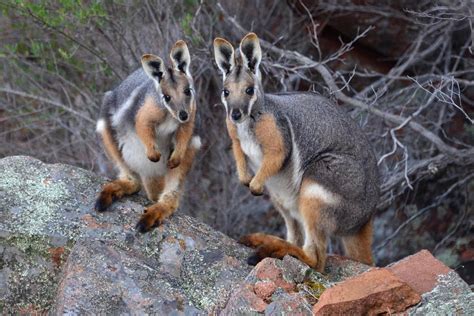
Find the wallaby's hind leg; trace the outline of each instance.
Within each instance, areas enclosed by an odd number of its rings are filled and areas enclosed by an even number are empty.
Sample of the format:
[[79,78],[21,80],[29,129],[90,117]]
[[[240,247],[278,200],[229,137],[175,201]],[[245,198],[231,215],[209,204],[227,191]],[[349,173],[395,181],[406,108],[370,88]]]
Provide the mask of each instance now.
[[294,245],[301,247],[303,246],[304,238],[302,228],[298,221],[290,215],[290,211],[285,209],[276,199],[272,197],[272,202],[274,206],[282,216],[284,219],[287,232],[286,241]]
[[315,267],[316,261],[307,255],[304,250],[278,237],[261,233],[254,233],[242,237],[239,242],[249,247],[256,248],[256,252],[252,256],[248,258],[248,264],[253,265],[257,264],[258,262],[267,257],[282,259],[286,254],[294,257],[307,264],[312,267]]
[[373,260],[371,247],[372,245],[372,220],[371,220],[361,228],[359,232],[354,235],[342,237],[343,244],[345,249],[346,255],[352,259],[356,260],[369,265],[373,265]]
[[135,193],[140,190],[140,184],[136,179],[128,177],[124,177],[110,182],[106,184],[103,188],[96,201],[95,206],[96,211],[102,212],[106,210],[112,203],[114,201],[121,198],[125,195],[130,195]]
[[146,193],[147,197],[149,200],[154,202],[158,201],[158,199],[163,190],[165,178],[163,177],[153,177],[149,178],[142,178],[141,180]]
[[144,212],[136,226],[137,230],[144,233],[158,226],[178,208],[180,197],[185,178],[191,167],[197,150],[191,143],[178,167],[177,167],[168,171],[164,178],[164,187],[160,197],[156,203],[146,208]]
[[97,124],[97,131],[100,135],[107,155],[114,163],[115,165],[120,171],[119,179],[113,181],[108,183],[104,186],[95,203],[95,210],[101,212],[105,211],[112,203],[114,201],[126,195],[134,194],[140,190],[140,185],[137,179],[132,176],[131,172],[124,162],[120,151],[115,140],[111,129],[106,119],[100,119]]
[[314,194],[319,192],[312,190],[312,185],[316,183],[311,180],[305,180],[302,184],[299,196],[299,212],[303,222],[304,238],[304,243],[302,248],[289,242],[274,236],[262,234],[252,234],[242,237],[240,242],[246,245],[257,249],[256,253],[248,260],[248,264],[254,264],[266,257],[282,258],[286,255],[294,256],[311,267],[321,272],[324,268],[326,259],[327,238],[320,214],[323,207],[325,207],[325,203],[320,196]]
[[321,211],[325,207],[326,203],[320,195],[320,192],[313,190],[314,186],[318,184],[310,179],[305,179],[302,183],[299,199],[299,211],[302,218],[305,239],[303,249],[307,255],[312,257],[316,262],[315,266],[312,267],[321,272],[324,270],[326,260],[327,240],[326,231],[328,228],[321,215]]

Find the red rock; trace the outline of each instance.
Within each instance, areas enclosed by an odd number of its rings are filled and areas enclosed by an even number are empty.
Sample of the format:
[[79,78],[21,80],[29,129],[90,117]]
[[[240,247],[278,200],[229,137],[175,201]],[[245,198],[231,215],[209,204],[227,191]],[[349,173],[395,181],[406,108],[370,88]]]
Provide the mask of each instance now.
[[257,296],[265,300],[268,300],[273,293],[274,293],[277,288],[277,286],[274,282],[270,281],[257,281],[254,286],[254,291]]
[[282,270],[278,267],[275,264],[275,259],[271,258],[265,258],[256,265],[254,269],[255,269],[255,274],[258,279],[265,280],[274,280],[278,279],[282,277]]
[[407,257],[393,264],[387,268],[398,277],[405,282],[416,291],[419,295],[430,291],[435,287],[438,282],[439,275],[444,275],[451,271],[451,269],[438,260],[427,250],[423,250],[415,254]]
[[284,279],[282,269],[275,264],[277,259],[271,258],[266,258],[258,263],[255,268],[255,275],[259,280],[266,281],[272,281],[276,286],[281,288],[288,292],[291,292],[295,290],[296,286],[295,284]]
[[320,315],[373,315],[381,313],[392,313],[401,312],[407,309],[408,307],[418,303],[421,299],[420,295],[404,282],[387,269],[374,269],[338,284],[326,290],[321,296],[318,303],[313,308],[313,313]]

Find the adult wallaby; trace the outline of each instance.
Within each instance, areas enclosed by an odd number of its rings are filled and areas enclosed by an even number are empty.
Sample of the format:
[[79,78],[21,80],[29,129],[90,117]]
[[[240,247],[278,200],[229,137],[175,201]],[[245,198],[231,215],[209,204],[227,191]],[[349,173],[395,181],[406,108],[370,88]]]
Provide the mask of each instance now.
[[104,211],[115,199],[138,192],[143,185],[149,200],[157,202],[145,210],[136,228],[141,232],[146,232],[158,225],[175,211],[178,206],[184,180],[192,164],[196,152],[200,147],[200,138],[193,135],[196,107],[192,76],[189,71],[190,57],[188,47],[184,41],[177,41],[170,53],[172,67],[166,68],[162,58],[150,54],[144,55],[141,60],[143,68],[134,72],[112,91],[106,93],[103,102],[100,117],[97,123],[97,131],[100,135],[107,154],[119,171],[118,179],[108,183],[104,186],[96,202],[96,211]]
[[[272,94],[264,94],[259,67],[262,56],[259,40],[255,33],[249,33],[242,39],[238,55],[229,41],[217,37],[214,42],[215,59],[223,77],[222,101],[225,106],[227,115],[226,121],[236,162],[239,180],[250,188],[253,195],[262,195],[265,185],[276,208],[284,218],[287,230],[287,240],[259,233],[243,236],[241,242],[258,250],[248,261],[251,265],[266,257],[280,258],[288,254],[296,257],[319,271],[323,270],[326,258],[327,238],[331,235],[341,236],[348,257],[369,264],[373,263],[371,250],[372,236],[372,219],[379,193],[378,171],[374,154],[368,141],[359,126],[345,113],[327,99],[315,93],[303,92]],[[249,174],[248,165],[255,176]]]

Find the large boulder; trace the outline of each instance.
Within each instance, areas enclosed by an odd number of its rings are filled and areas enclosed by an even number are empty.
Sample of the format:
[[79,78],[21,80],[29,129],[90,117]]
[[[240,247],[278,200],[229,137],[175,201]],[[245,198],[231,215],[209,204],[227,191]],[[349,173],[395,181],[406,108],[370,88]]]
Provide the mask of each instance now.
[[314,312],[326,314],[354,311],[370,314],[386,311],[421,315],[440,312],[444,314],[469,314],[473,309],[473,295],[468,285],[452,270],[448,268],[426,251],[413,255],[383,269],[376,269],[340,256],[328,256],[325,272],[321,274],[294,258],[288,256],[282,259],[266,258],[253,268],[245,264],[251,250],[192,218],[176,214],[152,232],[144,235],[136,233],[134,226],[148,201],[137,194],[114,203],[109,212],[99,214],[93,211],[94,200],[101,186],[106,180],[80,168],[59,164],[50,165],[29,157],[7,157],[0,160],[0,314],[148,314],[173,315],[219,314],[223,315],[250,314],[282,315],[287,314],[310,315]]
[[143,197],[135,196],[116,202],[110,211],[100,214],[93,211],[94,200],[105,179],[85,170],[61,164],[45,164],[34,158],[17,156],[0,159],[0,310],[2,314],[43,312],[47,311],[100,314],[141,313],[165,313],[174,310],[190,313],[211,312],[222,308],[227,301],[231,287],[246,276],[251,269],[245,261],[250,251],[226,236],[191,218],[177,214],[149,234],[138,235],[133,228],[147,202]]

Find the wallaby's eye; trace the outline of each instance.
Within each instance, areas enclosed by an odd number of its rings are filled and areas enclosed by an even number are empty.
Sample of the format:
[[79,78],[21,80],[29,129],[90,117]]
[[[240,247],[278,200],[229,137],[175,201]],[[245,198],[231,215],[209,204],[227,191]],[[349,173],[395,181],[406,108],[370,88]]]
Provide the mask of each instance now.
[[225,89],[223,89],[223,93],[224,97],[228,98],[226,97],[228,97],[230,93],[229,90]]
[[191,89],[190,88],[186,88],[184,91],[185,95],[190,96],[191,94]]
[[254,87],[249,87],[245,90],[246,94],[251,95],[255,94],[254,93]]
[[171,100],[171,96],[167,95],[163,95],[163,97],[166,103],[167,101],[167,103]]

